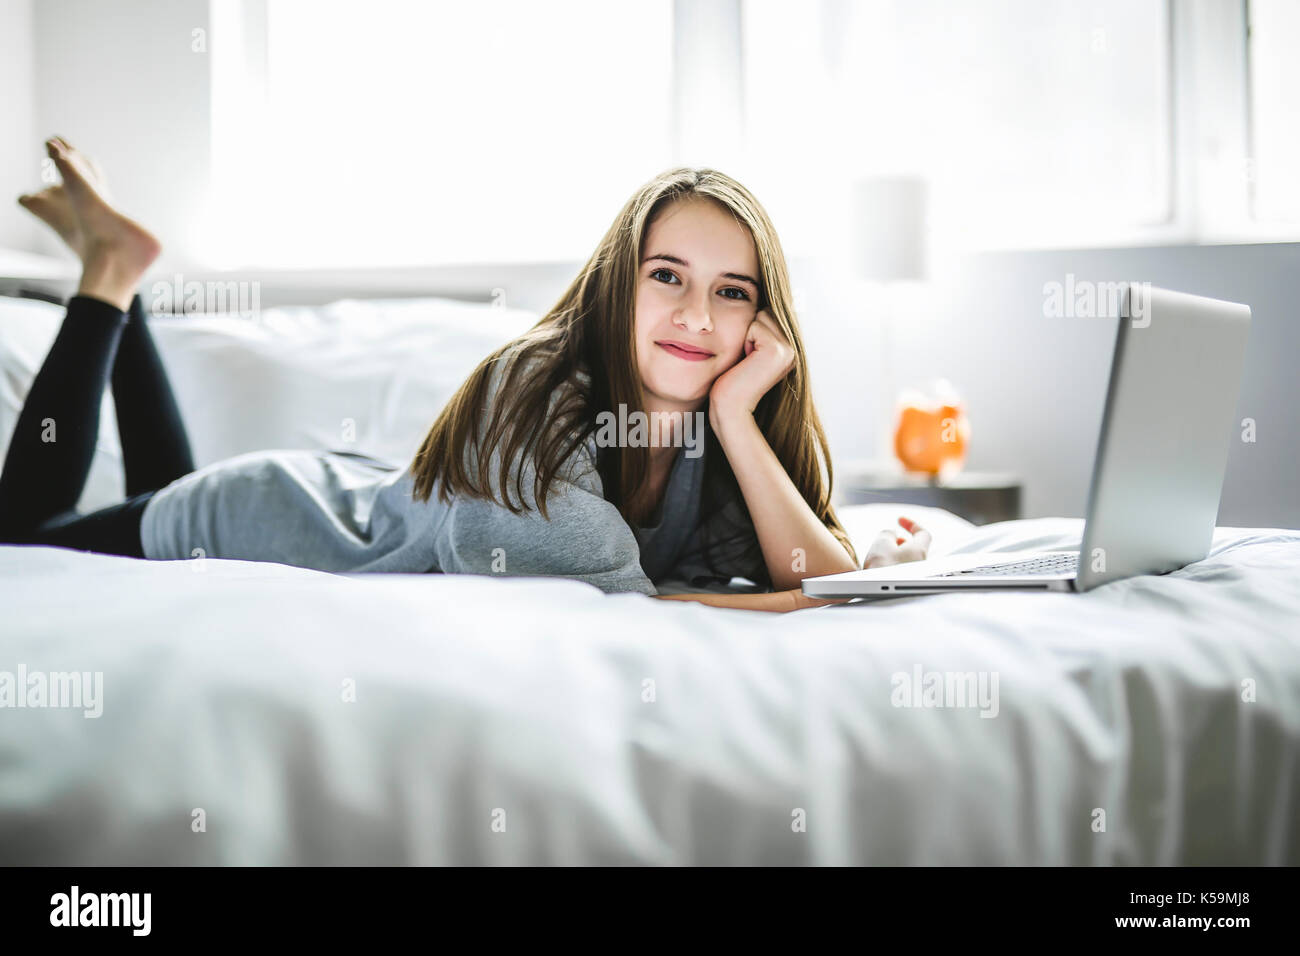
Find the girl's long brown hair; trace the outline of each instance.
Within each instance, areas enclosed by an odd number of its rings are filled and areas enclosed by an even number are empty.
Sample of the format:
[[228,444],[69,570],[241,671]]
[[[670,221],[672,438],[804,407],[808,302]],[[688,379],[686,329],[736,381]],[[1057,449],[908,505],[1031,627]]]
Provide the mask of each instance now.
[[[740,183],[713,169],[674,168],[654,178],[629,199],[582,270],[553,307],[531,330],[487,356],[455,393],[432,426],[412,462],[415,498],[426,502],[439,481],[439,499],[448,503],[454,495],[490,499],[518,514],[528,510],[522,485],[527,462],[533,469],[533,498],[544,518],[549,489],[569,459],[595,431],[599,412],[645,409],[634,344],[635,298],[644,240],[653,219],[675,200],[708,199],[728,210],[753,235],[760,272],[759,309],[766,309],[793,347],[796,359],[790,373],[761,399],[753,413],[761,431],[809,507],[856,560],[855,552],[831,505],[832,471],[828,443],[811,398],[806,352],[793,306],[786,262],[774,228],[762,206]],[[597,463],[605,495],[629,524],[643,524],[647,508],[635,506],[649,472],[650,455],[647,447],[600,448]],[[707,517],[729,499],[743,500],[730,465],[710,432],[702,516]],[[490,409],[486,408],[496,375],[502,376]],[[498,455],[496,483],[492,483],[492,461]]]

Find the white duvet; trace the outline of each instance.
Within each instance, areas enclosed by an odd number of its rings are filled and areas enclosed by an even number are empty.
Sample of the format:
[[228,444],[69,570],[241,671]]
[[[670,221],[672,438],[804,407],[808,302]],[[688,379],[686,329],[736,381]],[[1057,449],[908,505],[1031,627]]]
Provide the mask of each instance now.
[[[0,673],[102,673],[101,715],[86,717],[87,707],[0,708],[0,862],[11,864],[630,864],[1300,864],[1300,531],[1218,528],[1210,558],[1170,575],[1123,580],[1083,595],[988,593],[916,597],[771,615],[617,595],[565,580],[440,576],[338,576],[281,566],[226,561],[147,562],[48,548],[0,547]],[[935,551],[1078,547],[1081,521],[1043,518],[968,530],[951,523]],[[946,695],[909,707],[905,695],[937,675],[946,689],[969,673],[975,696],[964,703]],[[880,511],[855,517],[869,531],[882,524]]]

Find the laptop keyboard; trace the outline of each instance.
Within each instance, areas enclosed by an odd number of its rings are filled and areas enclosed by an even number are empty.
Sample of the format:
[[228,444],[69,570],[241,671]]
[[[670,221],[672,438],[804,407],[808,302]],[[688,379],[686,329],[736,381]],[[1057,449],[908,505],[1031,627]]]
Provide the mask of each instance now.
[[1027,576],[1060,574],[1064,572],[1073,573],[1077,571],[1078,557],[1076,553],[1047,554],[1037,558],[1011,563],[985,565],[933,575],[939,577],[977,575],[982,576]]

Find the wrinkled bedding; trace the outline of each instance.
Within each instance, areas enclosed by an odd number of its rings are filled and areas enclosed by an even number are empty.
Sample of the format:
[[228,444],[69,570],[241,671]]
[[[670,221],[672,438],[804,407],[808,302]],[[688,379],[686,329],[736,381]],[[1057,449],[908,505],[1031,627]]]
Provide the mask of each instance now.
[[[42,547],[0,547],[0,672],[101,674],[97,717],[89,707],[0,707],[0,864],[1300,864],[1300,530],[1218,528],[1208,559],[1170,574],[1119,581],[1085,594],[989,593],[906,597],[773,615],[619,595],[567,580],[446,576],[334,575],[277,565],[211,560],[149,562]],[[951,523],[937,552],[1078,547],[1082,521],[1042,518],[967,529]]]

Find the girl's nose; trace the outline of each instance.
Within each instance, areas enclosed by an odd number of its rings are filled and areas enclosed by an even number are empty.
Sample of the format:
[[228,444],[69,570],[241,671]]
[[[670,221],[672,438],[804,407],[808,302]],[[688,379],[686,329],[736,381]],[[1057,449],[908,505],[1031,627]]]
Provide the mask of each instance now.
[[706,332],[711,332],[713,328],[711,318],[707,307],[699,304],[685,307],[678,314],[677,319],[679,324],[687,330],[695,333]]

